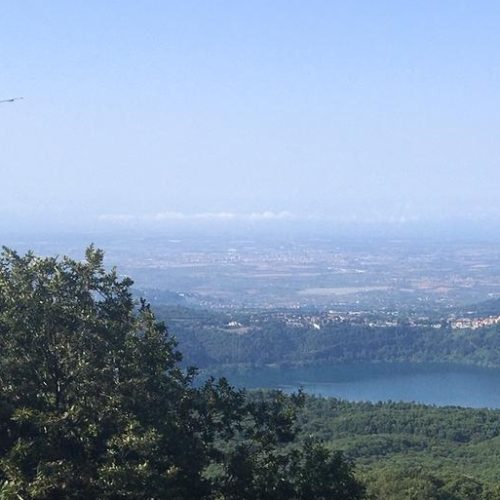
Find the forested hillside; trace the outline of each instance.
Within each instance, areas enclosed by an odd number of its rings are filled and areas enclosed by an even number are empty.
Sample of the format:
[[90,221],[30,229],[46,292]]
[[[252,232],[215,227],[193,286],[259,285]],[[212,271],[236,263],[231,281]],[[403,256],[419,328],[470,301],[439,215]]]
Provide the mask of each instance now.
[[450,328],[413,327],[403,324],[397,326],[379,327],[346,324],[328,325],[319,330],[311,326],[291,326],[266,312],[259,313],[257,325],[251,322],[252,317],[248,314],[233,315],[242,326],[238,328],[228,328],[227,315],[209,311],[164,306],[157,308],[159,316],[166,321],[172,334],[178,339],[180,348],[185,354],[185,361],[200,367],[246,363],[259,365],[266,364],[295,364],[333,362],[337,363],[358,361],[367,362],[407,362],[463,363],[494,367],[500,367],[500,333],[497,325],[474,330],[454,330]]
[[329,447],[339,449],[356,462],[359,477],[365,481],[369,493],[376,498],[397,500],[410,498],[433,499],[500,499],[500,410],[495,410],[424,406],[408,403],[353,403],[331,399],[308,397],[300,419],[302,436],[313,434],[326,442]]

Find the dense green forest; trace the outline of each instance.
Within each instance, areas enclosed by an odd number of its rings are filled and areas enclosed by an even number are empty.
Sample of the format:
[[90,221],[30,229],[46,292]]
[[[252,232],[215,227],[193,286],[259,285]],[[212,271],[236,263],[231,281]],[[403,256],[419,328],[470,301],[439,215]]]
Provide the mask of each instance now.
[[357,474],[367,485],[368,494],[375,498],[396,500],[410,498],[433,499],[449,498],[458,499],[500,499],[500,410],[468,409],[453,407],[436,407],[405,403],[354,403],[325,398],[307,397],[304,409],[299,418],[302,436],[314,435],[323,440],[331,449],[341,450],[357,464]]
[[[199,380],[195,369],[186,368],[172,336],[145,302],[136,303],[130,290],[132,281],[104,268],[102,252],[90,247],[84,261],[36,257],[5,250],[0,258],[0,499],[85,499],[90,498],[246,500],[372,499],[389,500],[500,500],[500,411],[429,407],[402,403],[351,403],[296,394],[288,396],[278,391],[248,392],[236,390],[224,379]],[[193,320],[184,309],[182,319],[192,325],[204,321],[207,329],[217,328],[219,316],[203,312]]]
[[[184,352],[186,362],[201,367],[246,363],[258,365],[269,364],[300,364],[330,362],[417,362],[462,363],[493,367],[500,367],[500,336],[498,326],[483,328],[475,330],[454,330],[450,328],[412,327],[404,325],[385,327],[373,327],[361,325],[341,324],[328,325],[319,330],[309,327],[290,327],[285,322],[266,312],[252,315],[242,313],[230,315],[245,327],[238,330],[227,328],[228,314],[177,307],[158,306],[158,315],[168,323],[171,331],[179,342],[180,349]],[[252,323],[255,316],[259,321]]]

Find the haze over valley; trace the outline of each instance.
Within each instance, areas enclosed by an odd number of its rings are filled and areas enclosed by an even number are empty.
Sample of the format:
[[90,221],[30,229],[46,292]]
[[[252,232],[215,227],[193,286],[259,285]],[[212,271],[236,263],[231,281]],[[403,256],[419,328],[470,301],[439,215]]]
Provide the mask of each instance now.
[[219,500],[500,500],[500,140],[500,2],[290,1],[50,1],[21,0],[2,4],[0,112],[0,491],[0,499],[48,500],[69,498]]

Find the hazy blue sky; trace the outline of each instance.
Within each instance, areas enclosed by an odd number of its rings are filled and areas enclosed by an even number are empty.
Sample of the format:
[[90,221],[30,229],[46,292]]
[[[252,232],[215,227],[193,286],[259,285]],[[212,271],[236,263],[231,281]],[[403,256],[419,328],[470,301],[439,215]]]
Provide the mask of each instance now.
[[3,1],[0,7],[0,97],[25,96],[24,101],[0,105],[0,220],[62,223],[100,220],[175,220],[244,217],[252,220],[311,216],[367,220],[453,216],[476,217],[500,214],[500,2],[496,1],[264,1],[100,1]]

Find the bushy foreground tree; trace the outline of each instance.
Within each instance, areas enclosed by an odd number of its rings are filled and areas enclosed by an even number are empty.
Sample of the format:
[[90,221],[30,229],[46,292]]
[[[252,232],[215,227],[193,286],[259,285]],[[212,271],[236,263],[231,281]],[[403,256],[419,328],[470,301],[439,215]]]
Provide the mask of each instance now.
[[301,445],[294,443],[296,414],[301,404],[301,395],[287,397],[277,392],[249,397],[229,386],[225,380],[210,380],[200,387],[193,386],[194,370],[182,370],[179,365],[181,357],[163,324],[159,323],[146,303],[135,304],[130,291],[132,281],[104,269],[102,251],[90,247],[83,262],[65,258],[39,258],[29,252],[25,257],[5,248],[0,258],[0,499],[112,498],[151,499],[354,499],[363,497],[363,489],[354,478],[349,464],[338,454],[330,452],[317,442],[309,440]]

